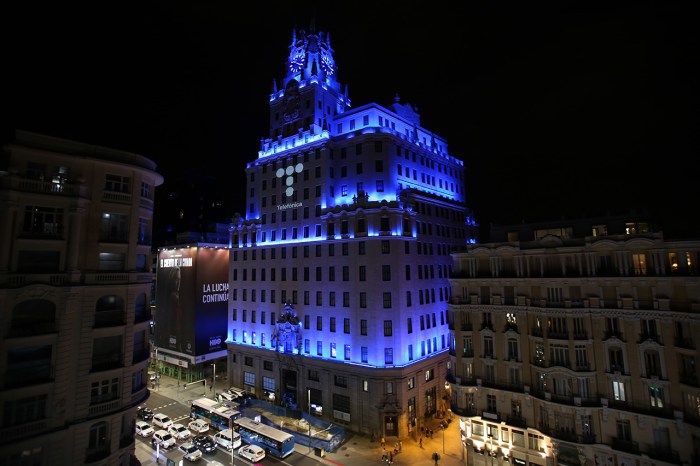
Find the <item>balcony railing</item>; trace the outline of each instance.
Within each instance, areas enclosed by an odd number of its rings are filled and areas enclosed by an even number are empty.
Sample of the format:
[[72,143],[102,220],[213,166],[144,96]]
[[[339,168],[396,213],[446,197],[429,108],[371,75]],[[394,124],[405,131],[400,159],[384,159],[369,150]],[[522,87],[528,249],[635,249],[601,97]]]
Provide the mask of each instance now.
[[638,442],[617,437],[612,437],[612,448],[616,450],[621,451],[628,453],[639,455],[640,453]]

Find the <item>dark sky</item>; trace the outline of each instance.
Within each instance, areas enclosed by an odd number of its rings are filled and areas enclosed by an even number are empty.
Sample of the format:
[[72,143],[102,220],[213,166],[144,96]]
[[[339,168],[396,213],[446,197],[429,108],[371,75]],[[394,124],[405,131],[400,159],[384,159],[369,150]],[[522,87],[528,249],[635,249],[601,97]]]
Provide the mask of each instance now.
[[243,210],[244,166],[256,157],[261,137],[267,137],[268,101],[273,79],[282,80],[293,27],[330,32],[340,82],[349,86],[349,95],[355,108],[373,101],[388,106],[395,94],[419,108],[422,126],[447,138],[451,154],[465,162],[467,202],[483,226],[647,208],[659,215],[667,238],[700,236],[698,167],[699,90],[697,17],[686,2],[660,1],[628,2],[380,1],[366,2],[280,2],[182,1],[134,2],[134,6],[93,1],[89,6],[15,7],[3,15],[3,71],[10,130],[17,128],[135,152],[155,160],[168,181],[197,172],[212,174],[237,213]]

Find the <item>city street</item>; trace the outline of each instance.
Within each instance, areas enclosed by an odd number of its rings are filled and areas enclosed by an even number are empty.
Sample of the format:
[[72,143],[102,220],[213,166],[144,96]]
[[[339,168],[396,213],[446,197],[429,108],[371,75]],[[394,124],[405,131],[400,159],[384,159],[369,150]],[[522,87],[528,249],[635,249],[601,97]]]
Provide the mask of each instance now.
[[[260,463],[265,464],[279,464],[299,466],[362,466],[372,464],[386,464],[382,459],[383,450],[378,441],[373,441],[367,436],[346,432],[346,441],[334,452],[325,452],[325,457],[321,458],[305,446],[296,444],[295,453],[282,460],[268,456]],[[392,452],[393,465],[436,465],[433,456],[436,452],[440,456],[438,466],[465,466],[465,450],[461,443],[458,423],[456,418],[444,431],[436,427],[433,439],[423,438],[422,449],[416,441],[409,439],[402,439],[401,450],[396,456]],[[173,378],[163,376],[158,387],[151,391],[151,395],[146,405],[156,413],[161,412],[171,417],[173,421],[188,425],[191,400],[202,397],[205,390],[201,385],[186,389]],[[211,454],[204,454],[198,464],[223,465],[252,465],[246,460],[235,454],[232,464],[230,451],[218,450]],[[143,466],[157,465],[155,449],[150,445],[150,439],[138,438],[136,444],[136,455]],[[470,453],[468,465],[485,466],[489,464],[484,456]],[[391,448],[398,439],[394,438],[387,438],[387,452]],[[160,465],[165,465],[165,460],[161,457]],[[498,460],[495,465],[500,466]]]

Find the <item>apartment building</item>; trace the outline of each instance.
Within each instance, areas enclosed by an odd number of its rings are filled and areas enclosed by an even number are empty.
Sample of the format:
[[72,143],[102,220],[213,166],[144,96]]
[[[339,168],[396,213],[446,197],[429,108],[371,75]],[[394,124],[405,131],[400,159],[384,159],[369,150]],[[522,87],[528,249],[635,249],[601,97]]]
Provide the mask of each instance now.
[[149,397],[148,383],[150,300],[153,277],[151,268],[151,241],[154,189],[164,182],[153,161],[137,154],[16,130],[15,139],[3,147],[0,180],[0,233],[3,245],[0,251],[0,387],[0,465],[98,464],[128,466],[134,453],[134,424],[137,406]]
[[581,221],[504,227],[499,232],[510,240],[467,246],[466,251],[453,254],[454,266],[450,280],[451,296],[449,305],[450,349],[453,371],[449,375],[452,411],[458,413],[470,464],[562,465],[645,465],[698,464],[700,456],[700,384],[696,367],[700,342],[700,240],[667,241],[652,225],[636,215],[626,219],[589,219],[587,234],[573,234],[581,230]]
[[228,359],[228,381],[276,404],[299,409],[355,431],[402,437],[418,430],[424,419],[449,409],[445,396],[445,377],[449,370],[447,307],[449,296],[450,252],[476,240],[477,226],[465,203],[463,162],[449,154],[447,140],[420,126],[420,116],[413,107],[396,97],[389,107],[371,103],[355,108],[336,78],[336,63],[328,34],[312,31],[294,31],[281,85],[276,80],[269,101],[269,136],[262,138],[257,158],[245,167],[247,180],[245,214],[234,218],[231,229]]

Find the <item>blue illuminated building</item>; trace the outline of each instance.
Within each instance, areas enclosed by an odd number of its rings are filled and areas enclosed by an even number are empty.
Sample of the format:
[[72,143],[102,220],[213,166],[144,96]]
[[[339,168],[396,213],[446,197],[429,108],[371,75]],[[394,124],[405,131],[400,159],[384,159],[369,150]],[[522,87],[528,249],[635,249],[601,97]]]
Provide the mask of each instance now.
[[448,409],[445,377],[450,369],[448,324],[446,314],[450,290],[448,279],[452,267],[450,253],[476,241],[477,226],[465,202],[463,161],[449,155],[447,140],[422,127],[417,110],[397,97],[388,107],[373,103],[353,108],[346,89],[336,79],[336,64],[328,33],[294,31],[284,78],[272,86],[269,136],[262,139],[257,159],[246,166],[246,212],[232,222],[228,350],[228,381],[276,404],[297,408],[359,432],[404,437],[419,430],[424,418]]

